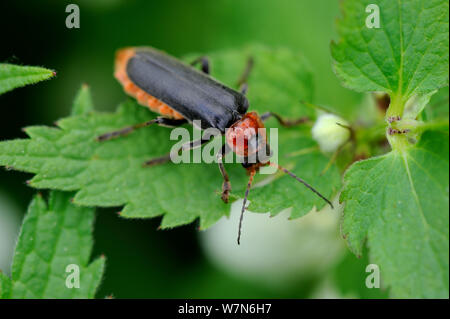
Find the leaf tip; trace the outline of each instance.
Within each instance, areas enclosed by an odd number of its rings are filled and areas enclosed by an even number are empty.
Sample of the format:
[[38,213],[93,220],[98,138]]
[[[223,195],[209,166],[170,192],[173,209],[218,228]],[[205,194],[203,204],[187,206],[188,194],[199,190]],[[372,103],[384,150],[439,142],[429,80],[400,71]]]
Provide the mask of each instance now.
[[29,128],[31,127],[23,127],[22,126],[21,131],[27,135],[27,136],[31,137],[29,133]]

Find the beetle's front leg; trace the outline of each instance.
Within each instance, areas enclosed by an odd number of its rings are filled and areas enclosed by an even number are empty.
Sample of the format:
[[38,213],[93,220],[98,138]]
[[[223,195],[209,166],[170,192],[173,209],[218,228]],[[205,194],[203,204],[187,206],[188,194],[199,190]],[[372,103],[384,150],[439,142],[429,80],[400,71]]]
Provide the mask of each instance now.
[[229,180],[229,177],[226,171],[222,160],[225,156],[230,150],[230,148],[225,144],[222,148],[217,154],[216,156],[220,171],[224,180],[222,186],[222,193],[221,197],[224,202],[228,204],[229,198],[229,194],[231,191],[231,184]]

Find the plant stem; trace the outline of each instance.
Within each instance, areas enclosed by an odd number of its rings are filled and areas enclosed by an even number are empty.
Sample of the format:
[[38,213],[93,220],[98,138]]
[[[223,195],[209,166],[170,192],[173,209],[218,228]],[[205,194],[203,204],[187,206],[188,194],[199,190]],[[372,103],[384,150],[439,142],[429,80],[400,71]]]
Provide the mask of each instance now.
[[391,102],[388,109],[386,113],[386,118],[399,116],[402,117],[405,105],[405,102],[402,95],[400,94],[394,94],[396,95],[392,95]]

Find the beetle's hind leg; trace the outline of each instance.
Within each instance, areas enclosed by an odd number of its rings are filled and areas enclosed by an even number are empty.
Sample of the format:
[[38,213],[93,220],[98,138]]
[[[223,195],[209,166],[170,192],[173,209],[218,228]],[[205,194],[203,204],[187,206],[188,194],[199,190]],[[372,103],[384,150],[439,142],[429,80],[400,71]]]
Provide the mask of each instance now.
[[201,68],[202,72],[203,72],[209,75],[210,73],[210,64],[209,60],[206,56],[202,56],[200,57],[199,57],[192,62],[191,61],[191,66],[194,66],[198,64],[199,63],[201,63]]
[[310,120],[308,117],[301,117],[296,119],[288,120],[273,112],[269,112],[262,114],[260,117],[263,122],[271,117],[274,117],[282,126],[286,127],[290,127],[306,123]]
[[239,91],[243,94],[245,95],[247,91],[248,87],[247,81],[252,69],[253,69],[254,61],[253,57],[249,57],[247,60],[246,67],[243,72],[238,81],[237,82],[237,86],[239,87]]
[[178,120],[169,118],[159,117],[155,118],[155,119],[129,126],[119,130],[106,133],[101,135],[97,137],[97,141],[104,141],[123,136],[127,135],[137,129],[149,126],[149,125],[156,124],[162,126],[172,127],[176,127],[181,125],[187,123],[187,120],[183,119]]
[[[196,139],[198,140],[191,141],[184,144],[177,150],[175,150],[175,153],[181,154],[182,151],[187,150],[191,150],[201,146],[202,145],[210,141],[209,139]],[[170,161],[171,157],[171,153],[168,153],[168,154],[158,157],[151,159],[143,163],[143,166],[147,167],[148,166],[152,166],[162,164],[167,162]]]

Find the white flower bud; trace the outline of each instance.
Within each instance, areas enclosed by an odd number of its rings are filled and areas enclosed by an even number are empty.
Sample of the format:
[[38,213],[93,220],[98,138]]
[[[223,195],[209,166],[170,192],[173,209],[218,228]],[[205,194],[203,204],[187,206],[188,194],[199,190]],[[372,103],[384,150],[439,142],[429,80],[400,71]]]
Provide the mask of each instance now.
[[338,123],[347,126],[349,125],[347,121],[344,120],[338,116],[330,113],[326,113],[319,116],[314,125],[312,129],[312,136],[315,141],[319,144],[320,148],[323,152],[333,152],[337,150],[337,148],[347,141],[350,136],[350,130],[337,124]]

